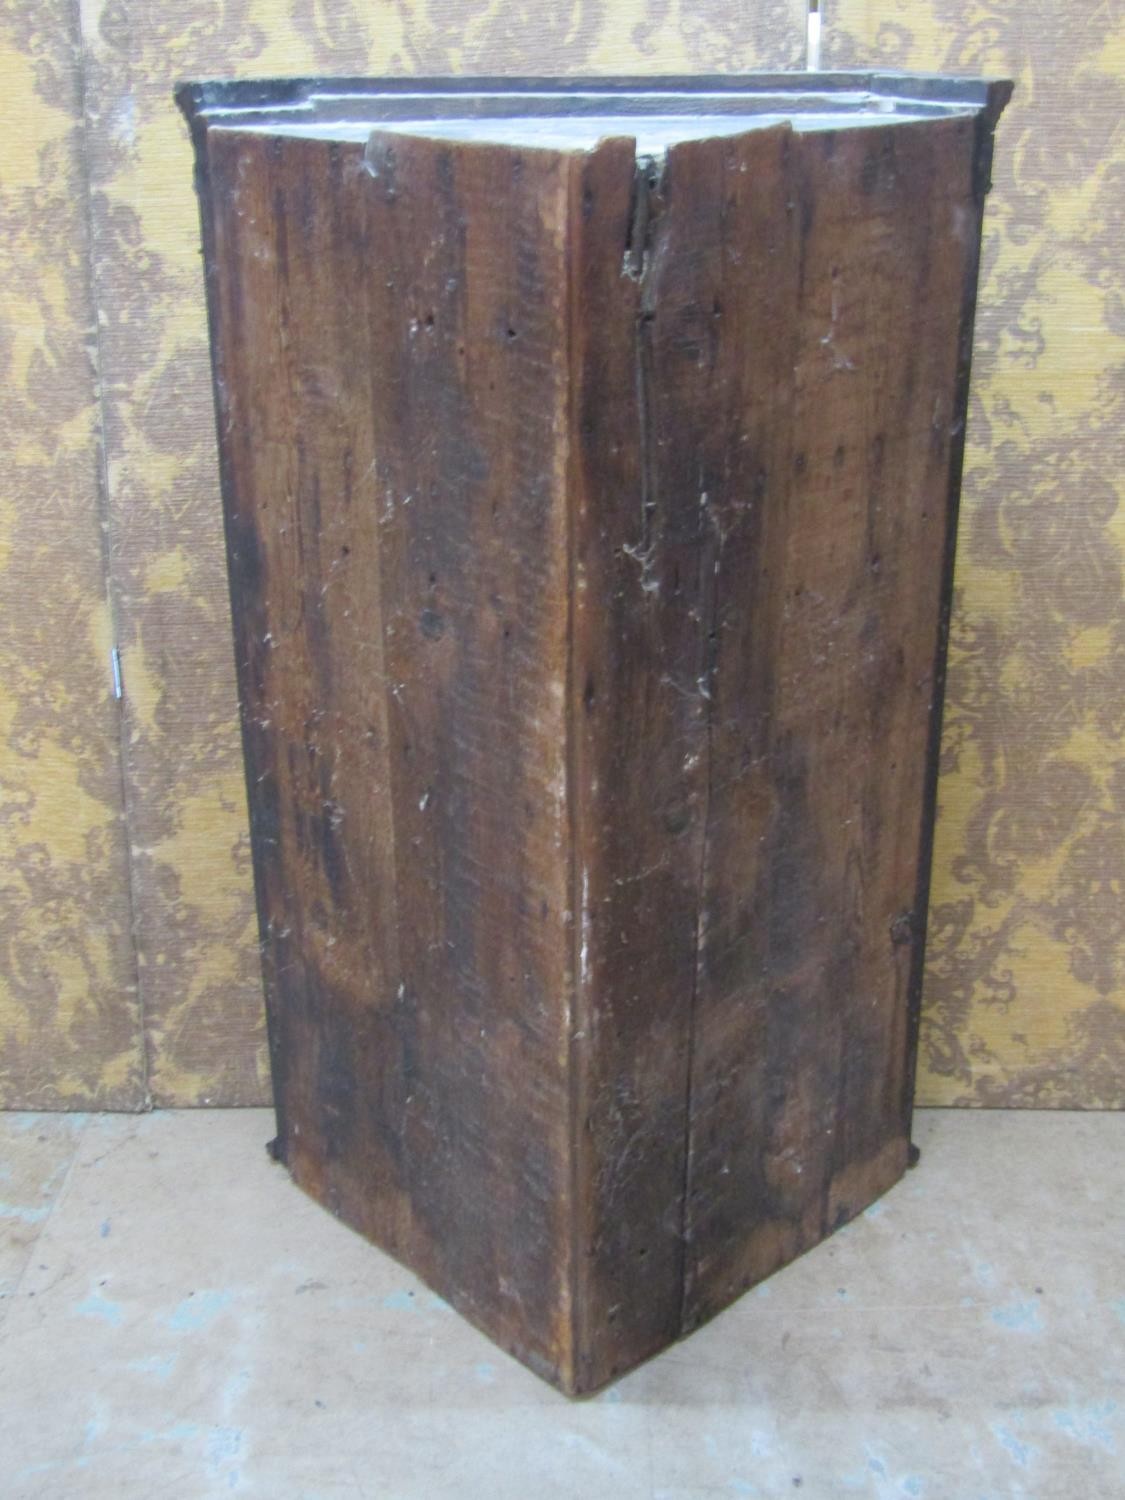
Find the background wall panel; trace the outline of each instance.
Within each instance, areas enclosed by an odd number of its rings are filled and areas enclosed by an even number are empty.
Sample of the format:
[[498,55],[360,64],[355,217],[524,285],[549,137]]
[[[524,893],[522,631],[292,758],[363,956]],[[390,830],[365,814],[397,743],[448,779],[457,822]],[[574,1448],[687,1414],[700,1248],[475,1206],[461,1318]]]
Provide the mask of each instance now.
[[[663,71],[800,66],[804,51],[804,0],[545,3],[359,0],[86,0],[0,1],[0,343],[7,466],[0,491],[0,1102],[8,1105],[142,1107],[150,1096],[159,1104],[262,1102],[268,1093],[222,549],[196,214],[186,133],[171,103],[171,84],[183,76],[301,72]],[[949,688],[919,1102],[1119,1107],[1125,1104],[1125,759],[1119,749],[1125,722],[1125,513],[1122,509],[1125,186],[1125,18],[1118,0],[830,0],[825,10],[825,63],[1012,74],[1019,88],[1003,121],[989,213]],[[105,596],[100,502],[124,662],[125,766],[136,896],[134,961],[121,800],[119,720],[106,665],[113,632]],[[99,502],[96,359],[100,347],[108,486]],[[101,332],[95,341],[90,275],[95,273]]]
[[826,66],[870,65],[1013,76],[1018,87],[1000,126],[993,193],[988,204],[946,717],[918,1091],[919,1103],[1121,1108],[1125,1103],[1125,600],[1125,78],[1125,8],[1115,0],[828,0]]
[[132,956],[117,703],[113,699],[100,507],[95,320],[90,288],[79,37],[76,12],[68,0],[25,6],[10,0],[0,8],[0,421],[5,459],[0,481],[0,1102],[11,1107],[139,1107],[145,1099],[144,1062]]
[[127,761],[141,986],[145,1009],[152,1095],[157,1104],[252,1103],[268,1098],[268,1083],[227,607],[196,208],[186,130],[172,105],[171,86],[180,77],[316,72],[507,73],[793,67],[803,57],[804,7],[800,0],[772,0],[749,8],[722,0],[697,3],[481,4],[280,0],[232,0],[191,5],[94,0],[84,6],[95,266],[102,309],[113,577],[124,662]]

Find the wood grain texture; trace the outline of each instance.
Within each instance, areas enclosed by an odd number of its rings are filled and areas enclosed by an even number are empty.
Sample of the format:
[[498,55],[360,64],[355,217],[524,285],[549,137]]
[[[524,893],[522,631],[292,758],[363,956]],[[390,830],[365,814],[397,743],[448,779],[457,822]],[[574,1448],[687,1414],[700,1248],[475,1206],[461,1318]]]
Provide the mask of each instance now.
[[709,677],[710,789],[702,879],[688,1182],[685,1320],[690,1325],[848,1219],[899,1176],[906,1164],[932,812],[931,745],[941,699],[948,550],[954,527],[982,204],[973,185],[977,122],[967,119],[747,144],[742,154],[710,144],[717,253],[711,265],[692,262],[692,304],[721,310],[710,371],[698,374],[698,434],[679,429],[687,451],[709,451],[708,498],[714,538],[705,612],[713,642]]
[[375,131],[365,145],[197,126],[233,611],[281,1155],[306,1191],[406,1262],[498,1342],[571,1394],[593,1390],[663,1347],[869,1204],[906,1168],[944,651],[989,127],[971,116],[802,134],[788,125],[673,144],[660,164],[637,158],[632,138],[561,152]]
[[[938,710],[980,228],[974,120],[818,135],[780,129],[674,145],[649,191],[648,241],[632,287],[612,270],[611,245],[629,237],[622,162],[590,160],[577,239],[578,405],[575,665],[577,856],[583,935],[581,1026],[590,1038],[582,1085],[589,1279],[581,1295],[592,1384],[614,1375],[621,1349],[646,1352],[699,1321],[853,1215],[898,1178],[907,1162]],[[609,1351],[595,1330],[615,1328]]]
[[556,1252],[567,1240],[567,920],[565,673],[567,645],[565,236],[568,181],[557,158],[388,137],[365,166],[362,148],[218,132],[209,139],[220,401],[237,645],[282,1152],[301,1185],[406,1259],[546,1374],[569,1336],[568,1269]]
[[707,773],[705,705],[699,687],[707,655],[699,605],[705,524],[693,475],[684,479],[682,453],[667,452],[676,390],[654,377],[665,328],[676,327],[675,293],[662,274],[666,215],[672,215],[654,165],[635,161],[630,139],[590,153],[575,216],[574,646],[571,679],[576,912],[579,924],[579,1209],[586,1252],[580,1266],[582,1385],[595,1386],[677,1336],[679,1330],[687,1090],[697,931],[697,900]]

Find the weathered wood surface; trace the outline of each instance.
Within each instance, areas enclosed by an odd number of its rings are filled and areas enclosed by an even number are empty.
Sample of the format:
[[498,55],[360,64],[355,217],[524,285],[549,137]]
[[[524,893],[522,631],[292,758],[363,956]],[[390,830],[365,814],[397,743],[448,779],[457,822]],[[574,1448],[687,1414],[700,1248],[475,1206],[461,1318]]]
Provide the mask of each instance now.
[[300,1185],[411,1266],[500,1343],[569,1392],[592,1390],[660,1348],[849,1218],[897,1179],[906,1164],[943,654],[988,132],[967,116],[831,132],[774,128],[674,144],[658,169],[617,138],[585,151],[528,150],[375,131],[367,145],[212,129],[201,158],[224,490],[280,1151]]

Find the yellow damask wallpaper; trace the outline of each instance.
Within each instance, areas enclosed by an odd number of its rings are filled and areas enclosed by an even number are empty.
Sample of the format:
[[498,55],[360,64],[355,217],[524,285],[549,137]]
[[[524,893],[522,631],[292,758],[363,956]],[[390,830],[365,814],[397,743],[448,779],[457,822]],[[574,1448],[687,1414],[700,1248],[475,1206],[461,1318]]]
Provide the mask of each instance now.
[[[6,730],[0,853],[5,961],[0,1000],[0,1102],[122,1105],[262,1102],[268,1089],[231,657],[191,155],[170,91],[177,78],[281,73],[695,71],[801,66],[806,0],[593,0],[561,7],[538,0],[202,0],[84,0],[80,6],[0,0],[5,272],[0,321],[13,458],[0,491],[0,706]],[[1125,523],[1119,507],[1122,457],[1125,33],[1119,1],[831,0],[825,9],[825,62],[1014,75],[1018,92],[1001,125],[979,321],[919,1083],[920,1103],[1125,1104],[1125,760],[1121,757]],[[104,666],[112,633],[104,597],[103,538],[124,672],[123,739]],[[122,768],[129,812],[137,994],[121,818]],[[95,355],[100,369],[105,481],[99,500]]]
[[1113,0],[850,0],[829,9],[828,65],[867,64],[1012,76],[1018,87],[1001,125],[987,218],[946,715],[918,1091],[919,1102],[1075,1107],[1125,1107],[1125,598],[1125,7]]
[[131,943],[117,707],[112,696],[99,492],[93,308],[90,293],[79,44],[73,5],[54,0],[31,7],[8,2],[0,8],[0,405],[5,451],[0,494],[0,1102],[22,1107],[136,1107],[144,1098],[143,1060]]
[[704,69],[796,66],[804,40],[801,0],[771,0],[750,9],[717,0],[682,7],[669,3],[483,4],[246,0],[183,5],[94,0],[83,7],[94,255],[102,328],[113,581],[124,663],[127,762],[139,958],[152,1098],[162,1104],[261,1102],[269,1094],[229,632],[196,207],[186,129],[172,103],[171,83],[185,77],[312,72],[456,73]]

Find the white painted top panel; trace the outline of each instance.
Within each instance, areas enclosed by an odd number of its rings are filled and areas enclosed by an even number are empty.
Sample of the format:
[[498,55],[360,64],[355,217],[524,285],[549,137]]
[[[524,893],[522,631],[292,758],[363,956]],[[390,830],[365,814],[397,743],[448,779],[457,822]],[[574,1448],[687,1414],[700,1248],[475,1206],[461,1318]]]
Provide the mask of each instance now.
[[448,115],[440,118],[325,118],[323,109],[297,109],[273,117],[229,116],[213,123],[212,128],[262,132],[272,135],[352,142],[365,142],[374,129],[438,139],[486,142],[519,148],[590,149],[600,140],[617,137],[635,138],[637,155],[658,156],[676,142],[739,134],[788,122],[799,132],[823,132],[868,126],[909,123],[974,112],[974,105],[944,105],[936,110],[891,97],[869,95],[849,98],[847,107],[784,110],[663,113],[648,108],[618,113],[608,110],[527,114]]

